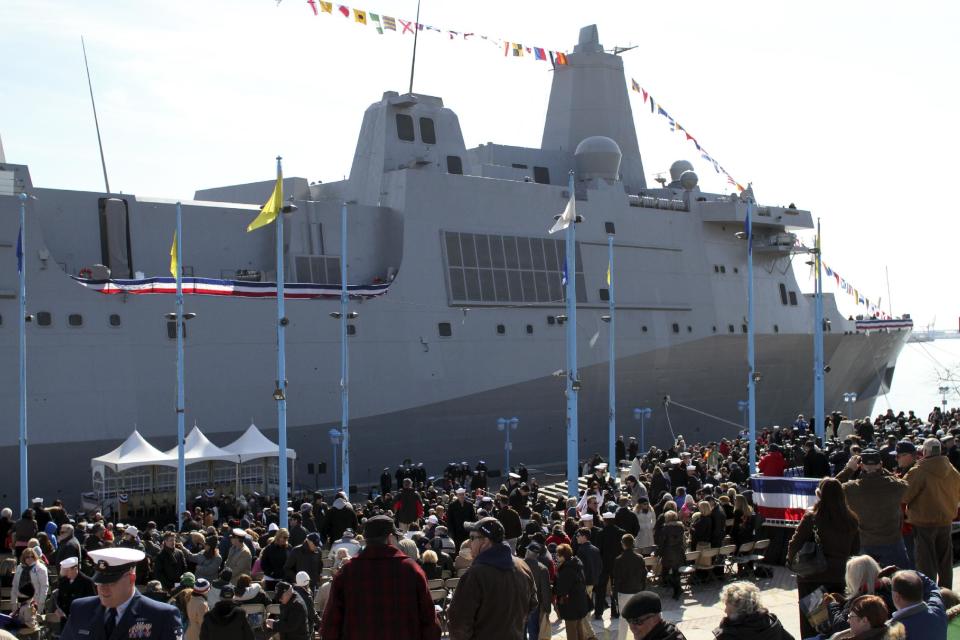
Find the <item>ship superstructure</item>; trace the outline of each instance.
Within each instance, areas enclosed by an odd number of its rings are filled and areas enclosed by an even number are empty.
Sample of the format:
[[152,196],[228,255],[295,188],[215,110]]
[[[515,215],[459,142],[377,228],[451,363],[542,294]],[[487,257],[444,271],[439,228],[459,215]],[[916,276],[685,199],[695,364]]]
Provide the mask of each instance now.
[[[740,238],[749,196],[703,193],[687,161],[674,162],[668,184],[647,186],[620,58],[603,52],[595,27],[586,27],[567,65],[556,67],[540,149],[488,143],[466,149],[456,114],[438,97],[387,92],[365,112],[349,179],[320,184],[287,177],[283,188],[298,209],[283,226],[287,281],[339,286],[340,206],[348,202],[349,283],[387,285],[387,293],[351,302],[359,315],[350,328],[353,478],[373,482],[381,469],[409,457],[435,470],[453,460],[485,458],[498,468],[503,445],[495,420],[503,415],[520,417],[511,459],[540,465],[564,460],[564,382],[552,373],[564,367],[563,241],[546,233],[568,200],[568,173],[575,171],[578,224],[577,264],[581,456],[607,449],[607,354],[605,333],[608,222],[614,224],[617,292],[617,417],[620,433],[636,433],[633,407],[655,407],[646,442],[663,446],[672,439],[662,404],[665,396],[738,424],[746,383],[746,249]],[[175,445],[175,328],[165,317],[175,302],[167,295],[105,295],[79,283],[71,276],[133,279],[167,274],[176,203],[164,199],[34,187],[27,166],[4,163],[0,171],[0,264],[13,265],[20,191],[28,193],[25,267],[28,280],[29,418],[32,494],[71,498],[89,486],[90,458],[116,447],[135,427],[161,450]],[[266,299],[188,295],[185,309],[196,314],[186,331],[186,415],[219,445],[234,439],[253,421],[273,438],[275,426],[275,301]],[[759,426],[787,422],[812,405],[812,299],[800,292],[791,264],[797,232],[814,228],[810,211],[760,203],[753,209]],[[309,462],[333,462],[327,430],[339,422],[339,330],[329,315],[337,300],[307,299],[287,302],[288,446],[297,450],[300,480]],[[247,234],[245,228],[274,185],[266,182],[197,190],[195,200],[183,203],[183,267],[185,276],[263,283],[276,278],[273,228]],[[842,316],[830,294],[825,297],[826,408],[842,408],[842,393],[855,391],[860,415],[889,387],[909,326],[866,332]],[[0,450],[0,484],[17,484],[16,270],[0,268],[0,353],[0,413],[6,418]],[[737,427],[693,414],[672,413],[672,428],[695,441],[737,436]],[[194,468],[187,478],[192,491],[212,486],[231,492],[234,478]]]

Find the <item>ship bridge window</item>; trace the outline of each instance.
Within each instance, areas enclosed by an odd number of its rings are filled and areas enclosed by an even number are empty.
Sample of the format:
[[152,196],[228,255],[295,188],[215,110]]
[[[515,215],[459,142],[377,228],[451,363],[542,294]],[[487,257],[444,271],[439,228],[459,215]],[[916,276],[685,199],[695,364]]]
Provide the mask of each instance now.
[[534,182],[541,184],[550,184],[549,168],[544,167],[534,166]]
[[790,305],[793,306],[797,306],[798,302],[797,301],[797,295],[795,291],[790,291],[789,293],[789,297]]
[[52,316],[50,312],[42,311],[36,314],[36,319],[38,326],[50,326],[52,323]]
[[779,285],[779,291],[782,305],[788,305],[788,297],[786,288],[785,284],[781,283]]
[[69,314],[68,318],[68,322],[69,326],[78,327],[83,325],[83,318],[81,314]]
[[[564,290],[561,283],[564,257],[564,242],[550,238],[536,238],[450,232],[444,232],[443,239],[451,304],[525,302],[559,304],[564,302]],[[586,289],[579,243],[577,247],[577,266],[578,302],[586,303]]]
[[462,159],[458,156],[447,156],[446,160],[447,164],[447,170],[449,174],[461,175],[463,174]]
[[396,123],[399,140],[411,142],[415,140],[413,118],[407,114],[398,113],[396,116]]
[[452,337],[452,328],[451,323],[447,322],[438,323],[438,332],[440,337]]
[[432,118],[421,117],[419,119],[421,139],[424,144],[436,144],[437,140],[434,122]]

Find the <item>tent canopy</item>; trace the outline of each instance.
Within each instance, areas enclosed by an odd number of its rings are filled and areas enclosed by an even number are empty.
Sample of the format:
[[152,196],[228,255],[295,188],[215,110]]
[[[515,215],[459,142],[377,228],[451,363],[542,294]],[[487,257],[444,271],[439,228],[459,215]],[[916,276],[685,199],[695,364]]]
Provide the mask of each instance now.
[[92,467],[101,466],[108,468],[118,473],[134,467],[156,465],[177,467],[177,461],[176,456],[171,460],[169,456],[154,447],[144,439],[140,433],[135,429],[132,433],[119,447],[104,455],[91,460]]
[[[279,457],[279,446],[267,439],[255,425],[251,424],[241,437],[232,443],[223,447],[223,450],[233,455],[235,461],[238,457],[241,463],[251,460],[266,457]],[[296,459],[296,452],[292,449],[288,448],[286,452],[288,459]]]
[[[200,430],[195,424],[185,439],[184,446],[184,456],[185,464],[190,464],[207,461],[222,461],[237,462],[237,456],[214,445]],[[178,461],[178,448],[174,447],[165,454],[172,459],[175,466]]]

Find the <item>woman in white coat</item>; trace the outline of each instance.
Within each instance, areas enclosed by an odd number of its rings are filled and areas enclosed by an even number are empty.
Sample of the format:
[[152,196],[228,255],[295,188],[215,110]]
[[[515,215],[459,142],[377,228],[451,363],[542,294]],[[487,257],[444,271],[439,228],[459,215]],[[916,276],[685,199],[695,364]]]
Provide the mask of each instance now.
[[34,594],[33,600],[36,604],[39,612],[43,613],[49,588],[49,581],[47,568],[39,559],[36,548],[28,547],[23,550],[20,564],[16,567],[12,588],[12,600],[15,607],[21,594],[21,586],[27,583],[32,583]]
[[634,548],[640,551],[648,548],[655,547],[654,534],[654,529],[656,521],[656,515],[647,498],[641,498],[638,502],[634,510],[639,522],[639,529],[635,539],[635,543]]

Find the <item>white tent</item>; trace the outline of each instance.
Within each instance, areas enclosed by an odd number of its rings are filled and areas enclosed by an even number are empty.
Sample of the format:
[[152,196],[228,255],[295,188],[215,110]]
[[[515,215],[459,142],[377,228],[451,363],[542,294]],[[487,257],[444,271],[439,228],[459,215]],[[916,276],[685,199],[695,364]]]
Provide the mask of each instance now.
[[[184,440],[184,456],[185,464],[192,464],[200,462],[221,461],[237,462],[237,456],[232,453],[218,447],[208,440],[196,424]],[[178,465],[178,447],[174,447],[164,454],[172,459],[174,467]]]
[[[224,451],[233,454],[235,461],[238,457],[241,463],[260,458],[269,457],[279,457],[279,447],[264,436],[255,425],[251,424],[241,437],[232,443],[223,447]],[[296,452],[288,447],[286,454],[288,459],[296,459]]]
[[134,467],[159,465],[177,467],[176,455],[171,459],[168,454],[163,453],[145,440],[139,432],[135,429],[132,433],[119,447],[104,455],[91,460],[92,468],[108,468],[117,473],[121,472]]

